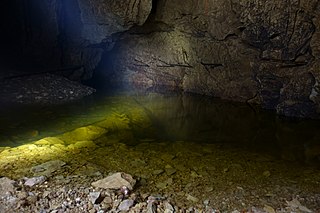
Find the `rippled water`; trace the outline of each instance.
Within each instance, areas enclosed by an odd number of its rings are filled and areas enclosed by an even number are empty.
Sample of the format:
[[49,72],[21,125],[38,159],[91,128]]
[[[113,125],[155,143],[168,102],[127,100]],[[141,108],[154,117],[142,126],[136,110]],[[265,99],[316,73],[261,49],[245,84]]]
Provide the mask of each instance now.
[[272,112],[263,110],[244,104],[228,102],[201,96],[194,96],[187,94],[164,94],[152,92],[132,92],[121,92],[105,95],[97,94],[75,103],[53,106],[41,106],[14,107],[0,112],[0,146],[8,146],[13,147],[48,136],[52,136],[103,120],[113,113],[125,114],[133,108],[141,109],[152,122],[150,126],[140,127],[141,123],[130,122],[135,137],[129,143],[138,143],[143,140],[190,141],[201,143],[214,143],[237,147],[257,153],[268,154],[286,160],[315,165],[320,165],[320,132],[318,128],[319,121],[309,120],[291,120],[279,117]]

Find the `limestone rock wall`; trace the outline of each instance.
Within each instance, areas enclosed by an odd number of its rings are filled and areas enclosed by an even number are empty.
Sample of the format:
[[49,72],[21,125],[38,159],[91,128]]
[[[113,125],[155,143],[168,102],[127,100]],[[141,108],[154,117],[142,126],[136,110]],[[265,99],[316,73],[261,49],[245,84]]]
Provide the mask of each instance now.
[[50,68],[73,67],[66,75],[73,79],[90,79],[95,70],[117,82],[129,82],[135,85],[148,87],[161,86],[238,101],[261,104],[264,108],[275,109],[278,113],[290,116],[307,117],[318,117],[320,110],[319,82],[320,78],[320,0],[190,0],[66,0],[26,0],[22,1],[11,0],[18,3],[21,11],[23,54],[29,60]]
[[14,8],[20,8],[20,16],[22,32],[21,38],[23,41],[22,50],[25,61],[29,61],[32,66],[37,65],[49,70],[63,68],[70,68],[70,72],[66,74],[75,79],[89,79],[92,75],[93,71],[101,60],[102,53],[112,47],[113,43],[111,36],[112,34],[125,31],[135,25],[142,25],[148,17],[152,6],[151,0],[124,0],[120,1],[114,0],[47,0],[40,1],[36,0],[12,0],[17,2]]
[[182,3],[178,0],[158,0],[156,11],[152,20],[153,30],[136,29],[127,33],[115,47],[112,55],[113,67],[120,81],[127,81],[135,84],[149,86],[163,85],[173,87],[192,92],[220,97],[226,99],[257,103],[268,109],[276,109],[278,113],[290,116],[307,117],[315,117],[319,112],[319,76],[320,70],[319,61],[320,3],[316,0],[289,1],[237,0],[189,0]]
[[120,1],[114,0],[79,0],[79,4],[81,12],[81,18],[83,25],[82,33],[82,37],[88,39],[94,43],[99,43],[109,36],[114,33],[121,32],[127,30],[135,24],[140,25],[144,24],[151,10],[152,5],[150,0],[124,0]]

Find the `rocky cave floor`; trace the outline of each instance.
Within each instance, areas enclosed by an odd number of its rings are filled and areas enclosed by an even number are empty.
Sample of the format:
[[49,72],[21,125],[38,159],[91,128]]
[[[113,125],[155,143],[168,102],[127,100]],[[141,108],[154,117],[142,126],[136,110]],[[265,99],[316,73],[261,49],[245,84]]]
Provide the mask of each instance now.
[[64,77],[52,74],[45,73],[41,73],[32,75],[28,75],[20,71],[16,71],[15,75],[11,76],[2,74],[0,77],[0,104],[3,106],[9,106],[16,103],[21,104],[59,104],[68,102],[80,99],[91,94],[95,91],[93,88],[87,87],[75,81],[71,81]]
[[[0,212],[101,212],[231,212],[235,213],[240,212],[320,212],[320,171],[309,166],[286,162],[271,156],[249,152],[223,144],[201,144],[190,141],[160,141],[153,139],[141,139],[137,141],[129,124],[134,123],[143,126],[149,118],[141,109],[130,108],[127,113],[115,112],[99,122],[52,137],[48,137],[15,147],[0,147]],[[78,91],[76,97],[91,94],[93,90],[51,75],[41,75],[25,78],[13,79],[14,84],[1,84],[1,94],[8,98],[26,103],[44,99],[46,103],[54,103],[58,100],[68,100],[71,91]],[[58,94],[47,90],[48,85],[54,90],[60,88]]]
[[[130,134],[126,131],[119,134],[110,134],[110,125],[114,125],[114,120],[110,122],[106,120],[91,126],[83,127],[56,137],[45,138],[32,143],[13,148],[1,148],[0,159],[0,174],[5,177],[0,178],[0,212],[161,212],[310,212],[319,212],[320,195],[319,190],[319,182],[320,172],[307,168],[298,167],[294,169],[279,161],[268,156],[247,153],[233,148],[212,144],[200,144],[182,141],[168,142],[142,141],[136,145],[130,145],[120,142]],[[118,172],[126,172],[117,177]]]

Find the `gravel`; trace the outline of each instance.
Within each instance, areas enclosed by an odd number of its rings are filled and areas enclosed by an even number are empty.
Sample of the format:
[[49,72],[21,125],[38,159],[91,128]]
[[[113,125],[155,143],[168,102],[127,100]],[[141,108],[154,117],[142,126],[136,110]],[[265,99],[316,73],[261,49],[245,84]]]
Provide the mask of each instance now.
[[86,96],[90,95],[96,91],[92,88],[85,86],[78,82],[68,80],[67,78],[61,76],[50,74],[39,74],[35,75],[27,76],[5,79],[0,80],[0,102],[2,105],[15,104],[40,104],[44,105],[51,104],[58,104],[80,99]]

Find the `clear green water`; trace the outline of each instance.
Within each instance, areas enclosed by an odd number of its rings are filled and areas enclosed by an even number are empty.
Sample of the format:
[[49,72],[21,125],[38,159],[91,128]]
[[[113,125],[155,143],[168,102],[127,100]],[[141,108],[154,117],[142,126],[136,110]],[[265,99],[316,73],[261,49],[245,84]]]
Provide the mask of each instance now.
[[[89,97],[81,101],[69,104],[46,107],[31,106],[22,108],[14,108],[3,110],[0,117],[0,175],[15,178],[35,175],[30,172],[30,167],[52,160],[63,160],[68,166],[54,175],[64,177],[73,176],[78,177],[82,185],[89,184],[95,178],[91,176],[97,172],[105,176],[111,172],[123,171],[132,175],[138,180],[137,192],[147,194],[154,193],[171,197],[178,206],[200,205],[204,200],[210,200],[212,206],[224,212],[256,206],[261,207],[266,205],[282,209],[292,198],[299,198],[303,204],[314,211],[320,210],[320,132],[318,128],[319,121],[307,120],[290,120],[278,117],[273,113],[250,107],[246,104],[232,103],[200,96],[193,96],[186,94],[163,94],[151,92],[147,93],[130,91]],[[41,139],[51,135],[51,139]],[[79,183],[75,180],[72,184]]]
[[264,111],[257,108],[253,108],[245,104],[233,103],[201,96],[194,96],[186,94],[169,94],[134,92],[119,92],[115,94],[92,96],[80,101],[68,104],[43,107],[38,106],[14,107],[0,111],[0,146],[8,146],[13,147],[45,137],[59,134],[103,120],[113,113],[125,114],[133,108],[140,108],[152,122],[152,126],[140,127],[141,123],[130,122],[134,136],[130,143],[137,143],[145,139],[173,141],[180,141],[178,140],[229,145],[258,153],[269,154],[287,160],[316,165],[320,165],[320,140],[319,121],[309,120],[290,120],[276,116],[273,112]]

